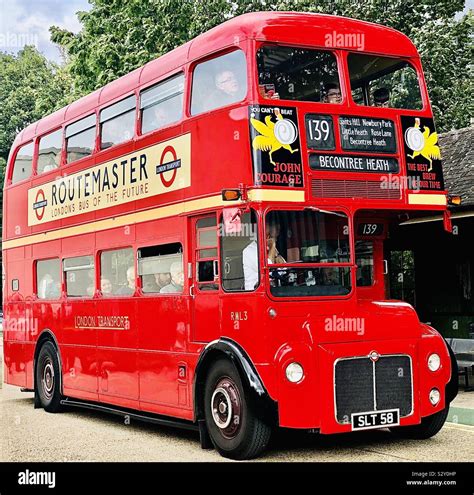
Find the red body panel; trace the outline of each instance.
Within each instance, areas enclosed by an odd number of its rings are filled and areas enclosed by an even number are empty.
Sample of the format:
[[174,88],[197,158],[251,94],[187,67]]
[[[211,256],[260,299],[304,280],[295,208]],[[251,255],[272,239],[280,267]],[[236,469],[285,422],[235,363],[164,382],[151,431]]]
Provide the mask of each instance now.
[[[193,381],[196,364],[205,344],[223,336],[233,339],[246,351],[256,368],[271,398],[277,402],[281,426],[319,429],[325,433],[345,432],[351,427],[337,423],[334,414],[334,362],[337,358],[366,355],[374,349],[381,354],[409,354],[413,364],[414,411],[401,424],[414,424],[444,407],[444,396],[435,408],[429,403],[428,394],[433,386],[443,390],[450,377],[449,356],[442,338],[433,330],[421,325],[413,309],[404,303],[382,302],[384,293],[382,240],[376,242],[374,260],[375,284],[367,288],[354,288],[350,296],[300,301],[273,298],[263,282],[255,292],[227,293],[221,288],[215,293],[196,292],[193,278],[186,278],[183,294],[154,295],[137,292],[129,298],[105,298],[97,293],[92,297],[68,299],[64,291],[57,302],[41,301],[35,296],[34,261],[54,256],[98,255],[103,250],[124,247],[139,248],[165,242],[181,242],[184,247],[184,266],[195,272],[192,218],[200,213],[217,211],[224,205],[216,199],[224,188],[235,188],[242,184],[255,191],[253,175],[247,106],[265,103],[258,94],[254,50],[264,41],[328,48],[325,35],[334,31],[363,34],[366,52],[407,57],[420,74],[424,110],[412,111],[356,106],[350,102],[345,50],[334,48],[340,67],[344,102],[339,105],[293,101],[280,104],[297,108],[299,129],[303,131],[305,113],[332,113],[336,125],[339,114],[389,118],[396,122],[398,143],[396,157],[400,164],[400,176],[406,175],[400,115],[432,117],[419,57],[412,43],[402,34],[382,26],[331,16],[283,13],[263,13],[236,18],[23,130],[16,138],[9,161],[4,196],[4,261],[6,276],[4,296],[5,326],[4,332],[5,382],[32,389],[35,344],[42,333],[49,330],[58,342],[62,366],[63,394],[188,419],[194,419]],[[230,47],[238,47],[247,53],[249,90],[245,101],[191,118],[187,109],[181,122],[102,151],[60,168],[12,185],[9,181],[17,147],[55,128],[74,121],[181,70],[187,78],[184,108],[189,109],[191,71],[196,61]],[[57,174],[68,175],[187,133],[191,136],[191,186],[167,193],[34,226],[28,226],[27,190],[52,180]],[[352,220],[358,211],[369,209],[383,215],[391,210],[446,210],[446,205],[410,205],[405,189],[400,199],[332,198],[313,198],[310,181],[317,175],[309,168],[308,153],[303,153],[304,179],[304,200],[296,206],[312,205],[328,209],[341,207]],[[365,328],[363,335],[323,331],[326,317],[333,315],[364,318]],[[78,329],[77,315],[93,319],[102,315],[127,316],[128,326],[122,329],[99,329],[92,324]],[[285,378],[285,366],[295,360],[305,368],[305,377],[300,384],[292,384]],[[434,351],[441,355],[442,368],[433,374],[426,366],[427,356]],[[250,204],[260,214],[277,203],[263,199]],[[372,174],[346,172],[343,179],[373,180]],[[330,172],[317,172],[318,179],[341,179],[341,175]],[[176,211],[163,216],[157,208],[170,204]],[[307,149],[305,132],[300,132],[302,149]],[[278,201],[279,207],[295,207],[295,203]],[[12,280],[18,280],[19,290],[12,290]],[[278,313],[274,319],[268,315],[270,307]],[[336,152],[342,151],[336,133]],[[146,215],[136,220],[134,214]]]

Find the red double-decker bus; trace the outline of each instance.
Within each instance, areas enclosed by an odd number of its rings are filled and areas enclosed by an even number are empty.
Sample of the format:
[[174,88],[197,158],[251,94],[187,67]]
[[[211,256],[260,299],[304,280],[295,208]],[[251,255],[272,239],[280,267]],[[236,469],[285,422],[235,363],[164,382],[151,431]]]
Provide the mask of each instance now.
[[386,299],[384,242],[392,225],[428,212],[445,213],[445,228],[450,224],[436,132],[419,56],[409,39],[395,30],[362,21],[326,15],[270,12],[244,15],[231,20],[22,130],[15,140],[8,163],[4,193],[4,345],[6,382],[35,392],[35,405],[53,413],[72,405],[99,408],[198,429],[203,447],[213,446],[224,456],[239,459],[255,457],[266,447],[274,427],[305,429],[327,434],[388,427],[396,434],[425,439],[437,433],[445,422],[449,404],[458,391],[449,348],[438,332],[420,321],[409,303]]

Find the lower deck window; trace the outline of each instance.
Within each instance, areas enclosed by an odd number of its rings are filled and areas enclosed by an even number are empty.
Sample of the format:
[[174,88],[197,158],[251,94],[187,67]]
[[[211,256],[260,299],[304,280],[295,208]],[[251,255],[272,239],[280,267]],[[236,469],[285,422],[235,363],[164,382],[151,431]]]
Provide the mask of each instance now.
[[79,257],[68,258],[63,260],[63,268],[65,273],[66,285],[66,292],[69,297],[77,297],[92,296],[94,293],[94,277],[94,265],[93,256],[81,256]]
[[60,261],[59,259],[49,259],[47,260],[40,260],[36,262],[36,273],[37,295],[39,299],[58,299],[61,294],[61,284]]
[[123,296],[132,295],[135,291],[135,271],[133,255],[133,248],[123,248],[120,249],[102,252],[100,258],[100,289],[103,296]]
[[183,253],[182,245],[179,243],[170,243],[161,245],[145,247],[138,250],[138,273],[141,280],[142,291],[145,293],[159,293],[161,294],[182,293],[184,284]]

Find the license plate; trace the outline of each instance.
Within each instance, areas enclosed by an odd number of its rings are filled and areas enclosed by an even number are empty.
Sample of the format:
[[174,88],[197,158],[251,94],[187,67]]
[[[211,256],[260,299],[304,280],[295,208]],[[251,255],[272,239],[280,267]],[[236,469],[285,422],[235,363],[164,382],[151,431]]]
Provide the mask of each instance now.
[[360,430],[380,428],[399,425],[399,409],[390,409],[392,410],[377,411],[358,413],[353,413],[351,416],[351,420],[352,430]]

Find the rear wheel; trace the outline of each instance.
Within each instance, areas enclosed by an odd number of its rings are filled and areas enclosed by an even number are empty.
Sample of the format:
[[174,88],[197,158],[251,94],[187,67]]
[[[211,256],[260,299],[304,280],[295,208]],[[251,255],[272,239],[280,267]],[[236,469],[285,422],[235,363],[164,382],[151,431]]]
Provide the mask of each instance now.
[[205,413],[206,425],[213,444],[221,455],[228,458],[240,460],[253,458],[259,455],[267,446],[271,435],[270,426],[254,414],[239,374],[234,365],[229,360],[219,360],[212,366],[206,380],[205,393]]
[[419,425],[397,427],[391,428],[392,433],[401,438],[422,439],[427,439],[437,434],[443,426],[446,420],[449,410],[449,405],[446,408],[430,416],[423,418]]
[[58,412],[62,409],[60,402],[62,398],[60,390],[60,372],[59,360],[56,349],[52,342],[48,341],[43,344],[40,350],[36,366],[36,388],[41,406],[48,412]]

